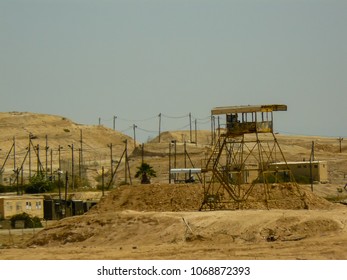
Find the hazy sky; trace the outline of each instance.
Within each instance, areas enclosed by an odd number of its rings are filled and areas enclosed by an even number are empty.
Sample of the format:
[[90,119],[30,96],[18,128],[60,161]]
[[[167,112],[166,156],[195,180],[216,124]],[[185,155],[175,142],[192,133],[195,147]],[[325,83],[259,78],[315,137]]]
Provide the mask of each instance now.
[[159,119],[158,114],[162,112],[162,130],[189,129],[189,112],[197,121],[198,129],[210,129],[209,115],[212,108],[218,106],[273,104],[288,104],[288,111],[275,113],[275,130],[281,133],[340,137],[347,136],[347,1],[343,0],[207,0],[10,0],[0,0],[0,111],[23,111],[61,115],[81,124],[98,124],[99,118],[105,126],[112,127],[116,115],[116,129],[133,136],[132,124],[137,124],[137,139],[144,141],[157,135]]

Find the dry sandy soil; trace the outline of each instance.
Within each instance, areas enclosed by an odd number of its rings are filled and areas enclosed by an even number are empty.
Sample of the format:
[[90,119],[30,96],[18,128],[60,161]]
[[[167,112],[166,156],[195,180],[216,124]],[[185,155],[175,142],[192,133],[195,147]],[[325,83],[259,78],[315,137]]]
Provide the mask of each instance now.
[[[17,233],[22,239],[17,241],[17,246],[3,247],[0,251],[0,259],[199,259],[347,259],[347,253],[345,249],[347,245],[347,210],[346,206],[331,203],[307,191],[310,210],[266,209],[225,211],[197,211],[193,209],[200,204],[202,194],[200,185],[163,185],[140,185],[119,187],[103,197],[99,204],[84,215],[72,217],[53,222],[33,236],[33,232]],[[8,234],[3,235],[3,239],[9,238]]]
[[[168,142],[176,137],[179,142],[184,132],[163,133],[162,143],[148,143],[145,152],[146,160],[152,164],[159,173],[151,185],[140,185],[136,182],[131,186],[118,186],[106,194],[97,205],[84,215],[66,218],[59,221],[51,221],[41,230],[34,233],[30,230],[20,231],[0,230],[0,259],[141,259],[315,259],[347,259],[347,215],[347,209],[345,205],[328,202],[324,197],[345,197],[347,193],[343,189],[347,163],[345,148],[339,153],[339,142],[333,138],[276,135],[288,160],[299,160],[310,155],[311,142],[315,140],[316,158],[328,161],[330,183],[325,185],[315,185],[313,194],[308,186],[300,186],[300,191],[305,192],[308,209],[301,209],[291,202],[269,209],[255,204],[246,210],[198,211],[203,195],[203,187],[199,184],[168,184],[166,170],[168,170],[167,162]],[[35,115],[35,120],[42,123],[42,128],[34,133],[42,135],[49,134],[50,143],[58,144],[63,138],[66,144],[70,142],[73,137],[77,142],[80,128],[86,129],[84,142],[95,150],[103,148],[115,138],[120,146],[126,136],[102,127],[85,127],[72,124],[65,119],[60,118],[64,125],[57,123],[57,117]],[[199,145],[191,145],[191,155],[198,155],[196,162],[200,162],[208,150],[209,132],[200,132]],[[16,135],[19,147],[26,147],[29,123],[24,122],[9,132]],[[131,167],[134,171],[141,159],[139,150],[133,150]],[[13,124],[21,114],[17,113],[13,117],[8,112],[6,116]],[[70,138],[62,136],[73,132],[71,125],[75,127],[75,133]],[[55,127],[50,126],[49,118],[55,120]],[[3,129],[5,122],[5,113],[1,114]],[[7,131],[7,140],[11,143],[12,138]],[[25,132],[21,131],[21,127],[26,128]],[[100,135],[100,130],[106,132]]]

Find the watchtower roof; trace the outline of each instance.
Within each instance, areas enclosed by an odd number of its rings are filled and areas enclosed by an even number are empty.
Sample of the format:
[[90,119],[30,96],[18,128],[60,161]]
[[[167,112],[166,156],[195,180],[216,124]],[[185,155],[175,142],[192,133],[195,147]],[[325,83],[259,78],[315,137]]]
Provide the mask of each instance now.
[[211,114],[214,115],[226,114],[237,113],[247,113],[262,112],[283,111],[287,111],[287,105],[279,104],[273,104],[271,105],[256,105],[236,106],[216,107],[211,110]]

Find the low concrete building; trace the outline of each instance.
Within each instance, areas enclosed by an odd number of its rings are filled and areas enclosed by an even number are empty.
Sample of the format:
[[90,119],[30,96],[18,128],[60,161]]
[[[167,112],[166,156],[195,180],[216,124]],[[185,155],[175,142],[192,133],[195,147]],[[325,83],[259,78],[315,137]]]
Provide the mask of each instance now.
[[38,217],[42,219],[44,217],[43,213],[43,196],[28,196],[24,195],[22,196],[0,196],[0,219],[6,219],[10,218],[14,215],[23,213],[24,212],[32,216]]
[[[306,178],[311,178],[311,172],[313,181],[323,183],[327,183],[328,181],[328,166],[326,161],[299,161],[297,162],[287,162],[287,166],[291,171],[295,178],[305,177]],[[286,169],[286,163],[284,162],[280,162],[276,163],[272,163],[270,166],[271,169],[276,170]]]

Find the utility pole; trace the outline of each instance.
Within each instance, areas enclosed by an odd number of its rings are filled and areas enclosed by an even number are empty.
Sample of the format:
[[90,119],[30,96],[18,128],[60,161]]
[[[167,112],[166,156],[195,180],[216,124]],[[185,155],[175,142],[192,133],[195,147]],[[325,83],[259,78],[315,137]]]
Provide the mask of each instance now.
[[78,164],[79,170],[79,178],[80,180],[82,176],[81,167],[81,149],[79,149],[79,155],[78,159],[79,165]]
[[34,153],[36,148],[33,144],[31,140],[37,138],[31,133],[29,133],[29,143],[28,148],[29,164],[29,178],[33,177],[32,176],[32,165],[31,148],[35,149],[34,150]]
[[50,167],[51,173],[50,171],[51,176],[50,174],[52,182],[53,180],[53,149],[51,149],[50,152]]
[[17,171],[16,164],[16,140],[14,136],[13,139],[13,163],[14,161],[13,166],[13,170],[15,173],[15,175]]
[[160,139],[161,135],[161,115],[163,114],[159,113],[158,118],[159,116],[159,131],[158,136],[159,144],[161,141],[161,137]]
[[62,146],[59,145],[58,148],[58,170],[61,171],[61,152]]
[[72,176],[71,174],[72,184],[72,190],[74,190],[74,144],[70,144],[72,145],[67,145],[71,148],[72,154],[71,152],[72,160],[72,168],[71,172]]
[[64,207],[65,205],[64,210],[64,217],[66,217],[67,213],[66,214],[67,210],[67,204],[68,188],[68,171],[66,171],[65,182],[65,198]]
[[195,119],[195,144],[197,145],[198,140],[197,139],[197,119]]
[[133,127],[134,141],[134,148],[136,148],[136,136],[135,129],[138,127],[134,124],[133,123]]
[[127,138],[125,141],[125,169],[124,167],[125,175],[125,184],[127,184],[127,175],[128,177],[127,173],[128,169],[127,171],[128,162],[128,158],[127,147]]
[[[170,142],[174,144],[174,168],[178,167],[177,166],[177,141],[175,140],[173,140]],[[174,180],[176,181],[177,177],[176,173],[174,176]]]
[[102,166],[102,196],[104,196],[104,172],[105,174],[104,170],[104,166]]
[[16,168],[15,172],[16,176],[16,183],[17,195],[21,194],[20,193],[19,188],[19,168]]
[[171,141],[169,144],[169,184],[171,184]]
[[23,191],[24,181],[24,168],[21,168],[21,187],[22,185],[20,193],[23,195]]
[[314,158],[314,141],[312,141],[311,153],[310,158],[310,176],[311,190],[313,193],[313,168],[312,163],[315,159]]
[[174,168],[176,168],[177,164],[177,141],[175,140],[171,141],[174,143]]
[[315,145],[313,140],[312,142],[311,153],[312,161],[315,161],[315,154],[314,156],[315,150]]
[[117,116],[114,116],[113,119],[113,129],[114,131],[116,127],[115,123],[116,123]]
[[33,134],[29,133],[29,140],[28,149],[29,165],[29,180],[31,177],[31,139],[32,135]]
[[83,133],[81,128],[80,133],[80,158],[81,164],[83,167]]
[[190,143],[192,143],[192,124],[191,117],[191,113],[189,113],[189,119],[190,133]]
[[339,141],[340,153],[342,153],[342,144],[343,138],[339,137],[338,140]]
[[125,183],[127,186],[128,182],[128,174],[129,176],[130,186],[132,183],[131,181],[130,168],[128,156],[128,141],[126,138],[124,142],[125,143],[125,147],[124,151],[125,155],[125,166],[124,170],[125,176]]
[[[187,168],[187,152],[186,141],[184,141],[184,168]],[[187,180],[187,175],[185,172],[185,180]]]
[[45,151],[45,177],[47,180],[48,164],[48,148],[49,150],[48,143],[48,137],[46,134],[45,138],[46,142]]
[[111,176],[113,173],[113,145],[112,143],[108,145],[107,145],[110,149],[110,164]]
[[41,170],[40,169],[40,147],[38,143],[36,147],[37,153],[37,174],[39,174]]
[[211,113],[211,146],[213,146],[214,142],[214,118],[215,118]]
[[59,201],[60,205],[61,203],[61,176],[63,173],[59,168],[58,173],[58,184],[59,198],[60,203]]

